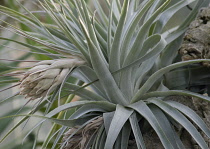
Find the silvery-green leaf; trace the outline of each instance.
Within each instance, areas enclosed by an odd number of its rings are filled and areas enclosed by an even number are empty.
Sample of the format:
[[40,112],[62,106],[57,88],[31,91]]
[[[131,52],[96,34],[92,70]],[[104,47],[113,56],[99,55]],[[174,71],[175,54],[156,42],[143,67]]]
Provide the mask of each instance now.
[[177,110],[169,105],[165,102],[160,100],[151,100],[151,102],[158,106],[160,108],[167,114],[180,124],[185,128],[198,144],[202,149],[208,149],[208,147],[206,143],[201,135],[198,131],[188,119],[182,114]]
[[125,123],[133,112],[134,111],[129,109],[122,107],[124,106],[117,105],[116,110],[115,112],[112,120],[107,134],[107,138],[105,143],[105,147],[103,148],[108,149],[113,148],[113,146],[121,130]]

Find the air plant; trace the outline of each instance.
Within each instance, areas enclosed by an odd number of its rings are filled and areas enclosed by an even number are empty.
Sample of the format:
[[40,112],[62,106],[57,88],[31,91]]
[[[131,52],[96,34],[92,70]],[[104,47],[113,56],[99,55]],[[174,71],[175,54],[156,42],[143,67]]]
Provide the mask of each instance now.
[[[20,44],[38,52],[48,55],[52,60],[46,61],[42,61],[34,66],[26,72],[21,80],[20,87],[20,94],[26,95],[32,100],[38,100],[41,102],[13,128],[7,134],[2,141],[17,127],[29,118],[35,116],[35,112],[42,108],[46,110],[42,120],[41,120],[27,133],[29,134],[48,119],[55,123],[50,133],[42,145],[42,148],[47,148],[50,142],[53,145],[49,148],[74,148],[120,149],[127,149],[132,135],[138,149],[145,149],[146,147],[143,137],[144,133],[148,128],[154,130],[158,136],[165,149],[184,149],[185,147],[180,137],[174,128],[181,126],[187,131],[202,149],[207,149],[209,148],[195,125],[210,138],[210,130],[199,116],[191,109],[185,105],[171,100],[171,95],[180,95],[194,97],[210,102],[210,98],[197,93],[185,90],[189,85],[189,81],[188,74],[197,71],[203,70],[203,67],[199,65],[191,65],[202,62],[210,62],[210,59],[199,59],[180,62],[177,54],[181,44],[183,35],[190,23],[195,17],[199,9],[210,2],[207,0],[187,0],[177,1],[171,5],[170,0],[146,0],[142,1],[136,0],[125,0],[122,2],[119,0],[104,0],[109,13],[105,13],[100,2],[92,0],[96,10],[91,10],[86,2],[82,0],[44,0],[39,3],[44,10],[43,14],[49,17],[53,23],[49,24],[40,20],[31,12],[20,4],[26,12],[24,14],[2,6],[0,6],[0,12],[32,28],[30,32],[22,30],[17,27],[5,22],[9,25],[9,29],[17,34],[33,41],[37,42],[40,46],[27,44],[13,40],[14,43]],[[183,8],[192,3],[196,3],[189,15],[183,21],[173,28],[168,28],[167,24],[173,16]],[[203,71],[196,77],[208,80],[207,71]],[[61,100],[65,100],[62,105],[58,104],[57,108],[52,108],[52,104]],[[72,83],[67,79],[71,76],[77,78],[78,82]],[[66,91],[68,97],[67,99],[60,96],[62,91]],[[81,98],[77,101],[71,102],[75,94]],[[195,84],[199,84],[199,81],[191,81]],[[79,59],[72,59],[72,57],[79,57]],[[3,40],[12,40],[0,37]],[[204,85],[209,83],[205,81]]]

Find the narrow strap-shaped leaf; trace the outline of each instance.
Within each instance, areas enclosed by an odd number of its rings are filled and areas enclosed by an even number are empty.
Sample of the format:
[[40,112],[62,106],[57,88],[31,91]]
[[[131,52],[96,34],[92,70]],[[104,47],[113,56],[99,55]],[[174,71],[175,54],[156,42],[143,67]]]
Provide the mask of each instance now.
[[145,77],[149,71],[153,66],[156,60],[157,55],[156,57],[155,55],[155,57],[153,57],[149,59],[144,61],[138,69],[138,71],[137,71],[135,76],[135,80],[133,80],[135,84],[134,89],[134,93],[136,93],[139,89],[142,82],[145,78]]
[[[4,12],[1,13],[5,15],[6,15],[11,18],[18,21],[19,22],[27,26],[30,26],[34,29],[32,30],[36,29],[37,32],[42,32],[42,34],[44,37],[50,39],[48,40],[53,40],[54,42],[63,46],[63,45],[66,46],[63,44],[64,42],[59,41],[59,37],[58,39],[57,37],[52,35],[48,30],[46,26],[39,21],[34,22],[35,19],[36,20],[38,19],[29,12],[26,12],[33,18],[34,18],[33,22],[31,19],[30,19],[26,17],[23,17],[23,15],[21,15],[17,12],[15,12],[11,10],[8,11]],[[29,11],[25,8],[23,8],[27,11]],[[0,11],[2,10],[0,7]],[[28,34],[30,33],[28,32],[27,32]],[[25,6],[20,6],[23,7]],[[57,40],[54,39],[56,38]]]
[[111,103],[102,101],[74,101],[76,102],[72,102],[58,107],[53,110],[46,115],[44,116],[49,117],[50,117],[64,110],[65,110],[79,106],[86,105],[90,104],[103,105],[102,109],[103,108],[109,111],[111,111],[115,109],[115,105]]
[[[122,130],[121,130],[115,142],[113,149],[120,149],[121,148],[122,136]],[[124,126],[125,128],[125,125]]]
[[94,31],[99,45],[104,57],[106,60],[107,62],[108,60],[107,46],[107,42],[106,41],[101,35],[96,28],[95,24],[96,25],[95,21],[96,23],[95,17],[96,19],[95,14],[92,18],[92,22]]
[[95,26],[94,24],[94,28],[96,31],[96,33],[98,41],[101,46],[102,51],[106,59],[108,59],[108,55],[107,53],[108,49],[107,51],[108,46],[107,48],[107,43],[98,31],[98,29],[97,31]]
[[1,100],[0,101],[0,107],[3,103],[4,104],[8,102],[10,102],[10,100],[11,100],[17,96],[17,94],[18,96],[20,92],[17,92],[13,94],[8,97]]
[[[50,141],[55,133],[56,129],[57,128],[59,127],[57,123],[56,125],[54,122],[53,126],[52,126],[50,131],[45,139],[44,143],[43,143],[41,148],[45,148],[48,144],[49,142],[50,144]],[[58,142],[63,135],[64,131],[68,128],[65,126],[64,126],[60,128],[59,132],[56,136],[56,137],[53,142],[53,146],[57,146],[55,145],[58,144]],[[73,109],[69,111],[67,111],[63,111],[58,114],[57,118],[62,118],[64,114],[66,114],[68,112],[68,113],[72,111],[74,111],[74,109]],[[66,103],[68,103],[72,101],[75,96],[75,94],[74,96],[73,94],[69,96],[65,102]],[[53,104],[55,99],[53,99],[57,96],[55,92],[54,92],[50,99],[48,100],[52,102],[50,103]],[[52,106],[50,104],[45,111],[45,114],[49,112]],[[78,85],[82,85],[84,83],[80,81],[77,82]]]
[[166,101],[166,103],[175,108],[181,112],[194,122],[210,139],[210,129],[208,127],[197,113],[188,107],[184,105],[174,101]]
[[165,134],[163,129],[164,129],[166,128],[162,128],[159,122],[155,116],[150,109],[143,101],[140,101],[138,102],[130,105],[128,106],[136,111],[143,117],[148,121],[151,126],[155,131],[159,137],[159,138],[161,141],[163,145],[166,149],[175,149],[169,139],[168,139],[166,134]]
[[[0,143],[4,141],[14,130],[29,118],[29,116],[26,116],[20,120],[17,124],[14,125],[16,126],[14,126],[1,138]],[[29,114],[33,114],[34,113],[44,106],[45,105],[48,103],[45,101],[43,102],[39,105],[36,107],[36,109],[30,112],[29,113]]]
[[[94,80],[98,80],[96,73],[95,74],[94,70],[87,66],[84,66],[76,68],[76,72],[75,70],[72,75],[73,76],[85,82],[86,83],[90,83],[96,81]],[[105,95],[105,91],[103,87],[99,81],[98,81],[96,82],[95,83],[90,85],[91,88],[101,96],[107,99],[109,98]]]
[[[95,133],[97,133],[94,139],[94,146],[92,146],[92,148],[97,149],[99,148],[100,144],[101,138],[103,135],[105,131],[103,124],[99,129],[94,132]],[[86,149],[88,149],[87,146]]]
[[117,4],[119,2],[115,2],[120,0],[117,0],[109,1],[111,0],[106,0],[104,1],[110,13],[111,11],[112,13],[113,24],[115,27],[117,23],[118,23],[120,11],[121,11],[121,7],[119,8]]
[[99,0],[93,0],[93,5],[94,5],[96,9],[98,14],[99,14],[100,19],[105,27],[108,26],[108,18],[106,14],[101,6],[100,2],[97,1]]
[[134,34],[136,27],[137,26],[139,21],[140,21],[142,17],[148,9],[152,4],[154,1],[155,0],[151,0],[147,2],[144,7],[137,12],[136,12],[131,16],[133,17],[131,21],[125,25],[128,26],[123,36],[122,44],[121,49],[121,54],[120,52],[121,56],[120,56],[121,58],[121,66],[127,54],[130,43],[131,38],[132,40],[132,35]]
[[[120,47],[122,36],[123,31],[126,19],[128,9],[129,5],[129,0],[124,0],[123,8],[120,16],[121,16],[119,21],[117,27],[114,37],[113,43],[112,43],[110,56],[109,61],[110,59],[109,64],[109,68],[111,72],[112,72],[119,69],[120,67]],[[117,74],[114,78],[116,81],[118,85],[119,79],[119,78]]]
[[[127,16],[127,20],[129,20],[129,17],[130,19],[132,15],[135,11],[136,7],[136,1],[135,0],[131,0],[128,8]],[[127,21],[126,20],[126,22],[127,22]]]
[[[170,123],[168,119],[160,109],[160,108],[154,105],[149,105],[150,108],[153,113],[157,119],[162,128],[164,128],[163,130],[167,137],[170,141],[172,145],[175,149],[177,148],[181,149],[185,149],[183,148],[179,148],[181,147],[185,146],[182,143],[178,145],[179,144],[176,144],[181,142],[180,138],[175,137],[175,135],[177,135],[174,129],[172,128]],[[178,139],[180,140],[177,140]]]
[[182,30],[182,29],[187,27],[193,20],[196,16],[200,7],[205,6],[206,6],[210,3],[209,2],[208,0],[201,0],[197,1],[197,2],[195,6],[187,18],[180,26],[178,30]]
[[156,23],[154,33],[161,33],[163,28],[171,17],[178,11],[182,8],[191,3],[195,1],[196,0],[185,0],[183,1],[178,2],[174,5],[173,5],[162,13]]
[[122,9],[121,5],[120,0],[113,0],[113,9],[114,7],[113,12],[114,15],[113,15],[116,21],[118,21],[120,18],[120,13],[122,10]]
[[87,24],[87,29],[89,34],[89,38],[91,38],[91,40],[96,48],[97,48],[98,52],[101,56],[102,60],[103,58],[105,62],[105,59],[100,46],[96,36],[95,30],[94,32],[93,22],[91,22],[90,17],[90,15],[86,4],[84,0],[81,0],[83,10],[85,15],[85,18],[87,22],[86,26]]
[[0,80],[0,84],[2,85],[10,83],[15,83],[19,81],[19,79],[15,79],[5,80],[7,79],[3,80],[3,78],[1,82]]
[[[1,22],[3,22],[9,26],[13,29],[15,30],[11,32],[13,32],[19,35],[34,41],[40,44],[41,45],[43,45],[59,53],[65,54],[65,55],[67,54],[68,55],[72,53],[67,50],[63,49],[63,48],[58,46],[58,45],[53,44],[55,43],[51,43],[45,40],[40,40],[42,39],[36,38],[37,37],[31,35],[27,32],[22,30],[15,26],[4,21]],[[9,31],[11,31],[10,29]]]
[[[47,104],[44,115],[46,115],[51,109],[54,103],[57,99],[56,97],[58,96],[59,92],[59,90],[60,86],[56,87],[56,88],[53,92],[53,93],[50,97],[50,98],[46,99],[51,102],[48,104]],[[76,95],[71,95],[71,97],[74,97]]]
[[168,37],[166,39],[168,43],[172,42],[175,38],[176,39],[183,34],[184,34],[185,30],[193,20],[195,18],[200,7],[205,6],[207,6],[209,4],[208,0],[201,0],[197,1],[197,2],[195,6],[189,15],[185,20],[175,31],[168,35]]
[[104,110],[100,105],[96,105],[88,104],[90,105],[85,105],[80,108],[70,116],[70,119],[77,119],[83,116],[88,113],[93,112],[98,112],[96,111],[101,112],[106,112],[106,110]]
[[121,132],[122,132],[121,144],[121,148],[119,149],[127,149],[130,136],[131,131],[131,127],[129,123],[130,122],[126,122],[124,126],[125,127],[123,127]]
[[[172,42],[167,44],[167,46],[161,54],[159,58],[160,58],[160,60],[157,67],[160,68],[162,68],[169,65],[173,63],[173,61],[177,55],[177,50],[173,50],[175,49],[179,49],[180,46],[183,40],[183,35],[174,40]],[[167,37],[166,40],[167,42]]]
[[37,22],[26,15],[22,14],[21,13],[14,10],[10,8],[6,7],[2,5],[0,5],[0,11],[3,12],[4,12],[8,14],[12,14],[14,16],[21,18],[25,20],[27,20],[35,24],[37,24]]
[[151,7],[146,14],[144,19],[143,22],[143,23],[147,21],[148,19],[149,21],[149,19],[158,8],[163,2],[163,0],[155,0],[153,5]]
[[108,54],[108,58],[109,58],[111,53],[112,39],[113,38],[112,35],[112,27],[113,23],[112,25],[113,21],[113,9],[114,5],[113,7],[114,3],[113,5],[114,1],[115,0],[113,0],[111,4],[111,5],[109,13],[109,17],[108,32],[107,40]]
[[154,97],[160,97],[169,96],[178,95],[187,96],[194,97],[210,102],[210,97],[206,96],[196,93],[188,91],[182,90],[170,90],[168,91],[162,92],[164,91],[158,91],[150,92],[142,96],[143,97],[139,100],[144,100]]
[[81,32],[81,30],[79,28],[79,22],[77,16],[78,14],[74,12],[76,12],[76,8],[72,3],[74,2],[68,1],[67,0],[65,4],[64,4],[60,2],[57,0],[57,2],[61,5],[63,10],[62,10],[63,12],[61,13],[66,14],[64,15],[68,18],[69,22],[71,19],[72,23],[73,21],[75,25],[74,27],[78,29],[76,29],[80,34]]
[[162,110],[176,121],[182,125],[189,133],[202,149],[208,149],[208,147],[206,143],[199,132],[198,131],[188,119],[182,114],[177,110],[169,105],[165,102],[160,100],[154,100],[154,99],[150,101],[152,103],[156,105],[162,109]]
[[[166,41],[165,40],[161,35],[157,34],[155,35],[154,35],[148,38],[147,42],[145,44],[145,48],[144,50],[146,51],[142,51],[142,54],[144,54],[137,59],[131,63],[112,73],[117,73],[121,71],[126,70],[133,66],[138,65],[139,65],[146,60],[147,60],[158,54],[163,50],[166,45]],[[153,45],[147,45],[152,41],[154,42]]]
[[153,56],[157,55],[164,50],[167,44],[165,40],[162,35],[159,34],[155,34],[151,36],[146,39],[143,45],[142,49],[139,54],[138,57],[142,57],[148,55],[147,58],[148,59],[154,57],[152,58],[156,58]]
[[140,128],[137,118],[135,113],[133,113],[130,117],[129,119],[131,126],[135,139],[138,149],[146,149],[146,148],[143,138]]
[[104,149],[104,147],[106,139],[106,131],[104,130],[99,141],[99,148],[97,149]]
[[[185,20],[179,27],[179,28],[175,30],[175,31],[168,35],[168,37],[166,39],[168,43],[172,42],[173,41],[178,38],[179,41],[175,41],[175,42],[170,44],[171,45],[167,47],[171,49],[173,48],[174,49],[174,48],[177,49],[173,46],[177,46],[178,47],[182,38],[183,37],[179,37],[184,34],[185,29],[192,21],[196,15],[198,10],[201,6],[206,6],[204,5],[208,2],[207,1],[199,0],[201,1],[197,1],[197,3],[195,7],[193,9],[190,14]],[[169,59],[168,60],[168,55],[170,55],[175,56],[176,54],[174,50],[172,50],[166,49],[167,50],[163,53],[162,60],[164,60],[160,62],[163,63],[160,65],[165,66],[171,62],[173,58]]]
[[[106,99],[95,93],[83,88],[80,86],[74,84],[66,83],[65,82],[65,86],[69,88],[67,89],[73,90],[71,91],[70,92],[79,96],[90,100],[101,101],[106,101]],[[77,91],[74,91],[75,90]]]
[[[87,18],[89,19],[87,21],[86,19],[86,15],[89,15],[89,11],[88,14],[85,14],[85,11],[87,11],[86,9],[84,12],[83,7],[82,3],[81,5],[81,0],[77,0],[79,1],[72,1],[73,7],[74,8],[76,9],[73,11],[77,12],[77,20],[79,16],[80,17],[84,23],[88,23],[86,22],[91,20],[89,20],[91,18]],[[79,20],[78,21],[79,23]]]
[[105,128],[106,134],[108,133],[111,122],[115,113],[115,111],[111,112],[109,112],[103,113],[104,124]]
[[120,105],[117,105],[114,116],[111,122],[107,135],[107,137],[104,149],[109,149],[113,148],[115,142],[121,130],[125,123],[129,118],[130,116],[133,112],[133,110],[128,109]]
[[80,118],[76,119],[68,120],[68,119],[66,120],[54,118],[44,117],[46,116],[35,115],[19,114],[15,114],[17,115],[9,115],[8,117],[8,115],[4,117],[1,117],[0,119],[12,118],[17,117],[32,117],[41,118],[46,120],[47,119],[58,124],[65,126],[72,127],[76,125],[81,125],[85,123],[87,121],[93,118],[93,116],[91,117]]
[[134,43],[133,44],[130,50],[129,49],[129,53],[124,62],[124,66],[125,66],[133,62],[134,61],[135,61],[141,50],[143,45],[143,43],[145,39],[148,35],[148,33],[149,29],[152,24],[152,23],[157,16],[163,11],[165,7],[169,2],[171,0],[167,0],[162,6],[158,8],[155,12],[148,20],[148,21],[143,24],[139,32],[138,33]]
[[172,71],[166,74],[165,78],[166,82],[164,82],[166,86],[170,88],[171,89],[184,89],[188,87],[202,85],[209,85],[210,83],[209,78],[210,80],[210,69],[208,69],[204,66],[196,65],[198,66],[191,66],[178,69]]
[[138,101],[142,95],[146,93],[156,81],[166,73],[173,69],[188,65],[190,64],[202,62],[210,62],[210,60],[208,59],[198,59],[196,60],[192,60],[181,62],[175,63],[165,67],[157,71],[152,75],[149,78],[139,90],[133,98],[131,102],[133,103],[134,102]]
[[97,48],[96,48],[92,42],[85,26],[83,22],[80,19],[81,24],[86,35],[86,39],[87,39],[89,46],[89,50],[91,58],[92,65],[99,79],[104,87],[105,90],[111,101],[115,103],[119,103],[123,105],[124,105],[128,102],[127,101],[124,97],[122,93],[118,87],[111,73],[108,68],[107,63],[104,59],[101,58],[101,55]]
[[85,50],[88,50],[84,48],[79,41],[74,38],[72,34],[69,30],[67,26],[66,27],[64,23],[62,23],[62,22],[57,15],[52,9],[49,5],[49,4],[50,3],[45,0],[46,8],[43,4],[42,6],[45,10],[48,13],[55,23],[57,23],[57,24],[62,31],[66,36],[80,51],[89,63],[90,63],[90,60],[88,55],[88,51]]
[[116,0],[117,7],[119,11],[119,13],[122,9],[121,1],[120,0]]
[[49,118],[44,117],[42,118],[48,119],[53,122],[60,125],[64,126],[73,127],[77,125],[78,126],[83,124],[91,119],[95,117],[96,116],[90,116],[88,117],[87,115],[86,117],[75,119],[70,119],[72,120],[66,119],[67,120],[63,119]]
[[[94,24],[95,28],[101,36],[101,38],[102,36],[104,40],[107,41],[108,31],[108,29],[105,29],[99,22],[95,21]],[[108,47],[108,46],[107,45],[107,47]],[[107,53],[108,53],[108,52],[107,51]]]
[[[46,146],[45,147],[43,146],[42,148],[46,148],[47,147],[49,143],[51,143],[53,137],[55,137],[54,141],[53,139],[53,144],[51,148],[51,149],[55,149],[58,144],[60,143],[61,139],[62,138],[64,133],[66,132],[68,127],[66,126],[62,126],[58,131],[53,133],[51,136],[51,137],[47,143],[46,141]],[[58,133],[57,135],[55,134]]]
[[[73,108],[80,106],[81,106],[85,105],[90,104],[103,105],[103,108],[107,108],[107,111],[111,110],[112,111],[115,109],[115,105],[111,103],[107,102],[100,102],[84,101],[74,101],[76,102],[67,103],[69,104],[62,105],[56,108],[44,116],[50,118],[55,115],[64,110],[70,109]],[[40,121],[28,132],[27,136],[29,134],[36,128],[43,123],[46,119]]]
[[[72,33],[72,35],[79,44],[81,44],[81,46],[85,47],[85,43],[84,40],[85,36],[82,33],[81,29],[79,28],[79,24],[77,19],[70,10],[69,8],[65,8],[67,7],[62,3],[58,1],[57,2],[62,8],[62,12],[60,13],[58,13],[60,18],[61,18],[61,21],[65,23],[62,24],[65,24],[67,29]],[[56,9],[57,9],[56,4],[53,3],[55,8]],[[70,18],[73,20],[68,19]],[[58,12],[60,11],[58,10],[57,10]],[[67,15],[68,13],[69,15],[69,16]]]
[[[40,21],[37,17],[32,14],[34,13],[32,13],[23,5],[19,2],[17,0],[18,5],[22,7],[20,8],[23,8],[32,19],[36,21],[36,24],[37,22],[42,31],[42,34],[44,34],[48,37],[52,39],[54,39],[55,42],[57,38],[58,41],[58,38],[52,35],[43,23],[41,22]],[[60,44],[62,44],[61,42]]]
[[[8,129],[8,128],[11,124],[12,122],[13,124],[12,116],[11,118],[5,119],[0,120],[0,126],[1,124],[0,131],[3,132],[7,129]],[[12,110],[3,114],[1,114],[1,117],[5,117],[16,114],[21,112],[22,113],[31,109],[28,107],[24,107],[20,112],[19,110],[21,109],[17,108],[18,109],[14,108],[16,109],[10,109]]]
[[[155,58],[154,56],[159,54],[165,47],[166,45],[166,41],[161,37],[163,36],[158,35],[154,35],[150,37],[149,38],[143,47],[146,48],[141,52],[142,54],[142,56],[138,56],[140,57],[135,61],[126,67],[130,67],[130,68],[124,71],[121,71],[122,77],[121,75],[121,80],[124,80],[122,81],[121,82],[120,87],[122,91],[126,96],[129,100],[133,97],[133,93],[135,85],[136,84],[131,84],[136,82],[132,81],[138,79],[133,77],[136,75],[133,73],[135,68],[136,69],[138,70],[138,67],[132,67],[132,65],[136,64],[140,65],[143,62],[151,58]],[[153,44],[152,44],[148,41],[153,41]]]

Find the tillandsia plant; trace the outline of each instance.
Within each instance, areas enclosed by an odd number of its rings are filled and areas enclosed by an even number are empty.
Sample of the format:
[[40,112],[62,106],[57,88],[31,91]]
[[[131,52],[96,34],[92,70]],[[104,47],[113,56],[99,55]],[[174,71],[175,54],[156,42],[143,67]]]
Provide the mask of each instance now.
[[[48,119],[55,123],[47,138],[42,144],[42,148],[60,148],[71,149],[75,148],[116,149],[126,149],[132,146],[132,139],[137,149],[145,149],[147,145],[143,137],[146,131],[153,129],[157,135],[165,149],[182,149],[186,148],[176,129],[182,127],[187,131],[199,146],[203,149],[209,148],[198,130],[202,130],[210,138],[210,130],[203,121],[193,110],[186,106],[170,99],[172,95],[181,95],[199,98],[201,100],[210,101],[210,97],[185,90],[190,85],[206,85],[210,83],[203,81],[209,79],[207,70],[197,63],[210,61],[209,59],[201,59],[179,62],[177,55],[184,33],[202,6],[206,6],[210,1],[206,0],[185,0],[170,2],[170,0],[123,0],[104,0],[105,6],[109,13],[107,13],[101,3],[96,0],[89,1],[94,4],[95,10],[90,9],[85,1],[81,0],[43,0],[39,3],[43,9],[42,13],[50,18],[53,23],[49,24],[40,20],[35,16],[35,12],[31,12],[22,6],[24,13],[18,12],[0,5],[0,12],[32,28],[31,32],[22,30],[6,22],[10,26],[9,30],[19,35],[37,42],[39,46],[31,45],[1,37],[2,40],[9,40],[38,52],[49,56],[53,60],[41,61],[25,72],[20,82],[20,93],[33,100],[39,101],[38,105],[5,135],[2,141],[17,127],[30,117],[36,116],[35,112],[42,108],[46,110],[43,120],[39,121],[28,133],[29,134]],[[192,3],[194,4],[192,10],[185,19],[173,28],[168,28],[168,23],[175,14]],[[65,103],[60,104],[53,110],[51,104],[66,99]],[[72,83],[67,79],[71,76],[77,78],[78,83]],[[75,94],[81,98],[77,101],[70,102]],[[199,76],[195,76],[191,73],[200,71]],[[67,99],[61,96],[62,91],[66,93]],[[193,77],[198,78],[193,82]],[[90,91],[85,87],[91,87]],[[192,74],[189,79],[188,74]]]

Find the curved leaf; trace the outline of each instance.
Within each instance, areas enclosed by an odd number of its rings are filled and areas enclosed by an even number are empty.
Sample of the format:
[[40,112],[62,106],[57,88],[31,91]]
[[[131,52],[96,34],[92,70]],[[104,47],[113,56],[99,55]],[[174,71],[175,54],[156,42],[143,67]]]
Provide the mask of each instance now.
[[90,36],[83,22],[80,19],[81,26],[82,26],[84,31],[86,35],[86,38],[88,42],[90,51],[91,60],[92,64],[97,76],[101,82],[104,87],[105,90],[111,101],[115,103],[119,103],[123,105],[124,105],[128,102],[127,101],[118,87],[111,73],[108,68],[107,63],[101,55],[101,54],[96,47],[92,42],[90,38]]
[[[119,56],[121,51],[120,50],[121,40],[123,31],[125,24],[127,13],[129,5],[129,0],[124,0],[124,2],[122,10],[120,17],[120,19],[118,23],[117,28],[115,33],[113,42],[111,47],[111,51],[109,61],[109,70],[112,72],[118,70],[120,67],[120,56]],[[119,78],[117,74],[115,77],[114,75],[114,78],[117,84],[119,84]]]
[[[14,126],[7,132],[5,136],[3,136],[3,137],[0,141],[0,143],[4,141],[13,131],[25,121],[30,117],[28,116],[26,116],[20,120],[17,124],[14,125],[16,126]],[[45,106],[47,102],[45,101],[43,102],[36,107],[35,110],[34,110],[30,112],[29,111],[29,115],[34,113],[44,106],[44,104]]]
[[140,101],[134,104],[129,105],[129,107],[135,110],[136,111],[143,117],[148,121],[151,126],[155,131],[159,137],[163,145],[166,149],[176,149],[173,146],[173,144],[169,139],[165,133],[164,129],[166,128],[161,127],[160,123],[159,122],[148,106],[142,101]]
[[196,60],[192,60],[181,62],[175,63],[158,70],[159,71],[156,71],[153,75],[152,74],[149,78],[139,90],[133,98],[131,102],[132,103],[136,102],[136,100],[137,102],[139,98],[140,100],[140,97],[148,91],[158,79],[162,77],[163,75],[171,70],[175,69],[176,68],[182,67],[190,64],[202,62],[210,62],[210,60],[208,59],[198,59]]
[[173,107],[177,109],[185,115],[190,119],[198,126],[199,126],[199,127],[210,139],[210,129],[208,127],[197,113],[188,107],[184,105],[174,101],[166,101],[166,103]]
[[77,119],[90,112],[105,112],[107,111],[103,109],[103,105],[99,105],[89,104],[90,105],[85,105],[80,108],[70,116],[70,119]]
[[180,1],[173,5],[169,8],[163,12],[157,20],[155,28],[154,33],[159,33],[161,32],[163,28],[166,24],[170,18],[172,18],[173,15],[182,8],[189,4],[194,2],[195,1],[197,0],[183,0],[185,1]]
[[160,108],[154,105],[149,105],[150,108],[153,113],[159,122],[159,124],[160,124],[162,128],[164,128],[163,130],[167,137],[170,141],[171,142],[173,147],[178,149],[183,149],[185,148],[178,135],[172,127],[171,124],[168,119],[165,115],[160,109]]
[[128,50],[130,43],[129,45],[131,38],[132,40],[132,35],[134,34],[136,27],[137,26],[139,21],[140,21],[142,17],[152,4],[154,1],[155,0],[151,0],[147,2],[144,6],[144,7],[139,10],[137,11],[139,12],[134,12],[134,15],[133,13],[131,21],[127,20],[130,22],[126,23],[127,28],[123,36],[124,37],[122,41],[120,58],[121,60],[121,66],[125,58],[128,53],[128,52],[127,48]]
[[[103,108],[107,110],[108,112],[109,110],[112,111],[115,109],[115,105],[111,103],[107,102],[99,101],[74,101],[76,102],[72,102],[58,107],[53,110],[44,116],[50,118],[55,115],[64,110],[69,110],[67,109],[73,108],[84,105],[90,104],[103,105]],[[31,133],[31,132],[45,121],[46,120],[42,120],[40,121],[29,131],[27,135]]]
[[140,128],[137,118],[135,113],[133,113],[130,117],[129,119],[131,126],[135,139],[138,149],[146,149],[146,148],[143,138]]
[[[72,75],[77,78],[85,82],[85,83],[89,83],[91,84],[90,87],[94,89],[93,90],[103,97],[107,99],[109,98],[105,95],[105,91],[100,81],[96,81],[98,82],[95,81],[99,79],[98,78],[96,74],[93,69],[92,69],[89,67],[85,66],[81,66],[81,67],[76,68],[76,72],[75,70]],[[91,83],[94,82],[94,84]]]
[[196,93],[190,92],[191,91],[177,90],[170,90],[168,91],[162,92],[164,91],[158,91],[150,92],[142,96],[143,97],[139,100],[143,100],[148,99],[154,97],[160,97],[169,96],[178,95],[189,96],[194,97],[210,102],[210,97],[206,96]]
[[131,130],[131,129],[130,125],[127,121],[124,126],[124,128],[123,126],[121,133],[122,131],[121,145],[121,149],[127,149],[130,136]]
[[65,86],[69,88],[67,89],[73,90],[69,92],[72,93],[84,98],[87,99],[95,101],[106,101],[106,99],[89,90],[85,89],[80,86],[74,84],[66,83],[65,82]]
[[[157,55],[165,48],[166,44],[165,40],[163,39],[161,35],[153,35],[148,38],[143,46],[144,49],[139,53],[140,55],[138,59],[132,63],[126,66],[121,69],[122,77],[121,75],[121,80],[124,80],[122,81],[121,82],[120,87],[122,91],[128,99],[131,99],[133,95],[133,91],[136,84],[135,84],[134,80],[138,78],[134,78],[134,76],[137,74],[133,73],[134,70],[138,70],[137,64],[139,65],[143,62],[151,58],[152,59],[154,60],[153,63],[155,62],[155,59],[153,58],[157,58],[155,56]],[[150,43],[150,41],[153,41],[153,44]],[[132,67],[132,66],[136,66],[137,67]],[[142,68],[141,66],[140,68]]]
[[174,108],[170,106],[165,102],[160,100],[151,100],[150,102],[161,108],[162,110],[176,121],[185,128],[198,144],[202,149],[208,149],[208,147],[206,143],[201,135],[198,131],[188,119],[184,116],[179,111]]
[[131,63],[136,60],[136,59],[140,52],[142,48],[143,43],[148,34],[146,33],[148,32],[151,25],[154,20],[161,12],[169,2],[171,0],[166,0],[164,4],[155,11],[153,15],[149,18],[147,22],[144,23],[137,35],[136,39],[135,39],[133,44],[130,50],[129,51],[128,55],[125,60],[123,65],[125,66]]
[[106,140],[104,149],[109,149],[113,148],[115,142],[121,130],[125,123],[133,112],[133,110],[127,109],[119,105],[117,105],[115,113],[110,125],[107,135],[107,139]]

